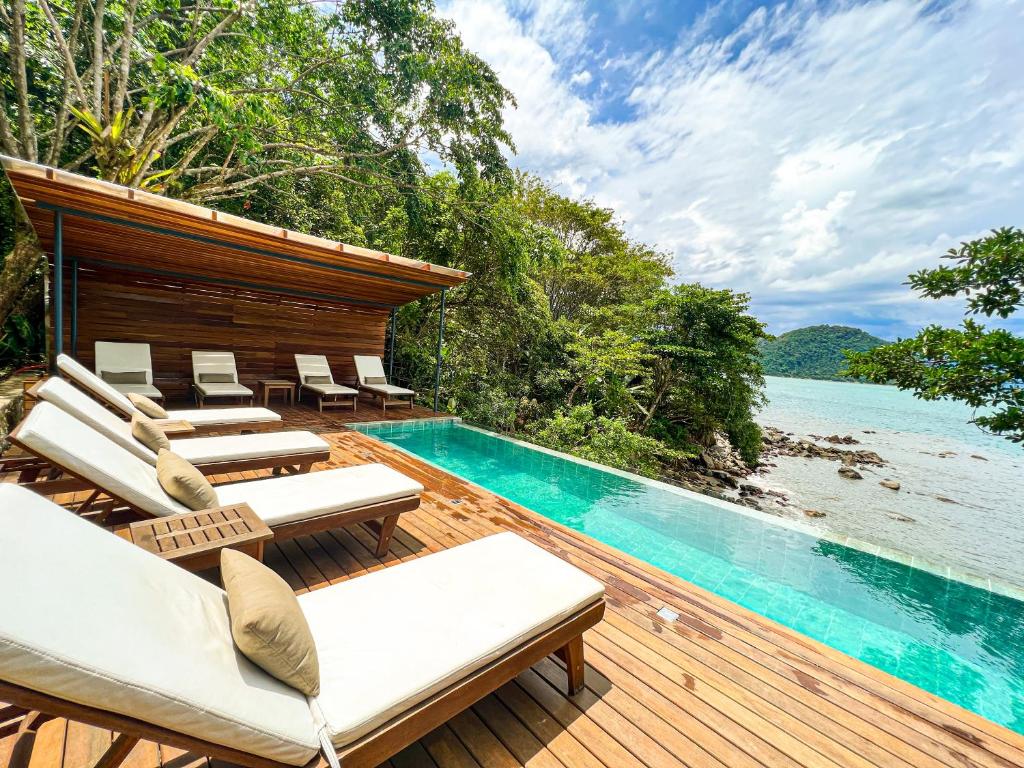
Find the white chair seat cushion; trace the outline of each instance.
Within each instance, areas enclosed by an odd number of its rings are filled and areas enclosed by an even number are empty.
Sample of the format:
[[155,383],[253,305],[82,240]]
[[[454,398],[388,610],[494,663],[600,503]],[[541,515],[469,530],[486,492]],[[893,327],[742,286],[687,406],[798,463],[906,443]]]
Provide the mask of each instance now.
[[358,395],[358,390],[346,386],[333,383],[306,383],[302,385],[304,388],[322,395],[343,395],[354,396]]
[[124,394],[132,393],[139,394],[152,399],[160,399],[164,397],[161,391],[151,384],[111,384],[115,389]]
[[46,694],[139,719],[199,738],[293,765],[304,765],[319,752],[316,726],[306,697],[257,668],[236,650],[232,638],[224,591],[22,488],[6,483],[0,490],[0,581],[8,585],[24,584],[32,587],[0,589],[0,678]]
[[412,390],[388,384],[363,384],[362,387],[370,391],[385,394],[391,396],[412,396],[416,393]]
[[167,494],[159,484],[154,466],[88,425],[51,403],[45,401],[37,404],[18,427],[16,438],[32,452],[67,470],[122,500],[154,516],[167,516],[191,511]]
[[230,383],[208,382],[206,383],[196,382],[195,386],[206,396],[251,396],[254,394],[252,390],[238,383]]
[[172,450],[190,463],[198,465],[229,461],[273,457],[294,454],[298,455],[318,453],[331,450],[329,444],[311,432],[305,431],[290,431],[285,432],[175,439],[171,442]]
[[273,421],[279,422],[282,420],[280,415],[269,409],[258,407],[240,407],[236,408],[198,409],[168,410],[168,418],[172,420],[184,420],[195,426],[211,426],[219,424],[236,424]]
[[218,486],[215,490],[221,505],[247,503],[270,527],[376,503],[417,495],[424,491],[421,484],[382,464],[369,464]]
[[351,743],[393,717],[461,679],[603,596],[603,585],[583,572],[513,533],[502,533],[298,596],[316,643],[321,673],[321,694],[315,699],[336,748]]

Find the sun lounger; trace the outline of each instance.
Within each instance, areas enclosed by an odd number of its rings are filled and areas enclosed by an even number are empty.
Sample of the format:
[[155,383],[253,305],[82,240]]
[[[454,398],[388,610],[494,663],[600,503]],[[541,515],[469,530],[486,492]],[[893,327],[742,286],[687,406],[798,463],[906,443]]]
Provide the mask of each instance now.
[[163,400],[163,394],[153,385],[153,369],[151,359],[150,345],[143,343],[127,343],[96,341],[95,346],[95,369],[97,375],[123,394],[136,393],[154,400]]
[[201,410],[207,397],[239,397],[241,403],[247,397],[252,406],[255,392],[239,383],[234,354],[229,351],[192,351],[192,356],[194,377],[193,386],[196,396],[197,404]]
[[[604,609],[602,585],[573,566],[512,533],[502,533],[323,588],[297,597],[316,646],[320,670],[320,694],[309,698],[266,673],[238,651],[231,634],[228,602],[222,589],[76,517],[21,487],[0,486],[0,582],[31,585],[30,589],[0,590],[0,699],[22,709],[70,719],[119,733],[105,754],[104,768],[118,766],[141,738],[233,764],[261,768],[339,764],[345,768],[369,768],[383,762],[553,652],[567,662],[570,694],[581,689],[584,674],[582,632],[600,622]],[[31,730],[14,745],[10,768],[27,767]]]
[[[176,421],[186,421],[194,427],[197,434],[212,432],[249,431],[256,432],[280,428],[282,421],[280,415],[266,408],[250,407],[233,408],[168,410],[168,419]],[[57,356],[57,367],[62,375],[96,399],[129,420],[138,410],[126,396],[68,355],[62,354]]]
[[[278,539],[371,521],[378,534],[378,556],[385,554],[400,513],[418,508],[421,484],[380,463],[215,486],[219,507],[246,502],[273,531]],[[11,441],[62,472],[81,481],[145,517],[162,517],[191,511],[162,490],[155,467],[121,445],[51,403],[40,402],[8,437]]]
[[353,388],[335,383],[327,358],[323,355],[314,355],[294,354],[300,380],[299,399],[305,389],[317,396],[318,408],[322,413],[324,406],[332,407],[342,404],[342,400],[350,400],[353,412],[357,409],[358,390]]
[[[327,460],[330,455],[330,445],[323,439],[308,431],[281,431],[283,432],[171,439],[171,450],[198,468],[206,475],[262,469],[275,469],[275,474],[284,468],[300,472],[307,472],[314,463]],[[131,426],[65,380],[54,377],[36,384],[28,393],[37,399],[52,404],[94,429],[152,466],[156,466],[157,455],[133,436]]]
[[381,359],[376,356],[357,355],[353,357],[357,373],[359,388],[368,391],[381,401],[382,409],[386,411],[388,399],[399,399],[408,398],[410,410],[414,406],[415,391],[392,385],[387,382]]

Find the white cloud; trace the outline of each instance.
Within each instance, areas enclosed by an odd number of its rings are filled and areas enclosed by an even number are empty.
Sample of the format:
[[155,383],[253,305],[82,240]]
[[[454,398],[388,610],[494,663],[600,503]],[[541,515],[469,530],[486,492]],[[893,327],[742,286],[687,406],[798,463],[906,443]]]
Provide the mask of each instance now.
[[591,73],[587,70],[582,70],[572,75],[569,82],[574,85],[586,86],[592,81],[593,77]]
[[[593,43],[592,18],[564,0],[453,0],[443,10],[456,22],[467,44],[493,65],[519,102],[506,120],[519,150],[515,163],[556,181],[564,193],[588,196],[619,211],[632,236],[674,254],[677,277],[751,292],[756,310],[777,332],[807,322],[849,321],[858,318],[904,335],[924,321],[956,319],[958,306],[917,300],[901,284],[909,272],[931,264],[950,246],[999,225],[1021,224],[1024,196],[1024,5],[1018,0],[977,0],[926,13],[922,5],[901,1],[821,8],[805,2],[757,9],[723,38],[708,35],[723,8],[714,5],[690,30],[680,30],[678,46],[656,51],[626,51],[609,55]],[[598,121],[599,106],[579,95],[583,77],[597,81],[624,70],[635,78],[618,120]]]

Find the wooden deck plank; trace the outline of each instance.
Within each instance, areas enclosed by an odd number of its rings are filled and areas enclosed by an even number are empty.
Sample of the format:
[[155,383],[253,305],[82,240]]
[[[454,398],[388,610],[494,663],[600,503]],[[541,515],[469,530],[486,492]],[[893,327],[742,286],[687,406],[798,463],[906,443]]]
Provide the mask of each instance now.
[[[418,480],[426,487],[421,508],[402,515],[388,554],[380,560],[373,555],[376,538],[364,525],[267,545],[264,559],[297,593],[317,589],[504,530],[513,530],[593,575],[605,584],[610,605],[605,621],[585,636],[587,659],[584,692],[567,699],[561,662],[547,659],[389,761],[391,767],[478,768],[485,766],[560,768],[627,765],[750,768],[769,766],[885,768],[1003,767],[1024,765],[1024,738],[885,673],[433,467],[393,447],[339,426],[353,420],[351,412],[319,413],[306,407],[280,408],[288,427],[317,430],[332,446],[331,459],[314,470],[381,461]],[[111,733],[57,720],[42,726],[31,768],[77,768],[110,744]],[[199,768],[208,764],[203,758],[143,742],[130,754],[128,767]],[[388,419],[433,416],[427,409],[394,408]],[[266,477],[270,472],[243,472],[221,478],[236,481]],[[360,403],[357,419],[380,420],[383,415]],[[670,623],[656,614],[665,605],[681,615]]]

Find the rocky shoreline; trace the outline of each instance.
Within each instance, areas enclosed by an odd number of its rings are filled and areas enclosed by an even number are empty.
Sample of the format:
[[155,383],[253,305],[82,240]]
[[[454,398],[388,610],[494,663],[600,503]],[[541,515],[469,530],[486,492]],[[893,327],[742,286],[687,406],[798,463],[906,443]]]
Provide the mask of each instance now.
[[[889,463],[874,451],[847,447],[861,444],[851,435],[812,435],[802,438],[767,425],[764,431],[764,447],[758,467],[747,467],[723,437],[697,457],[665,478],[669,482],[691,490],[773,514],[790,516],[801,509],[784,492],[766,485],[764,478],[775,465],[772,459],[782,456],[833,461],[838,463],[837,474],[851,480],[860,480],[864,477],[858,470],[867,467],[885,467]],[[896,492],[901,488],[898,482],[886,479],[879,484]],[[824,517],[825,513],[819,510],[803,509],[803,514],[810,518]]]

